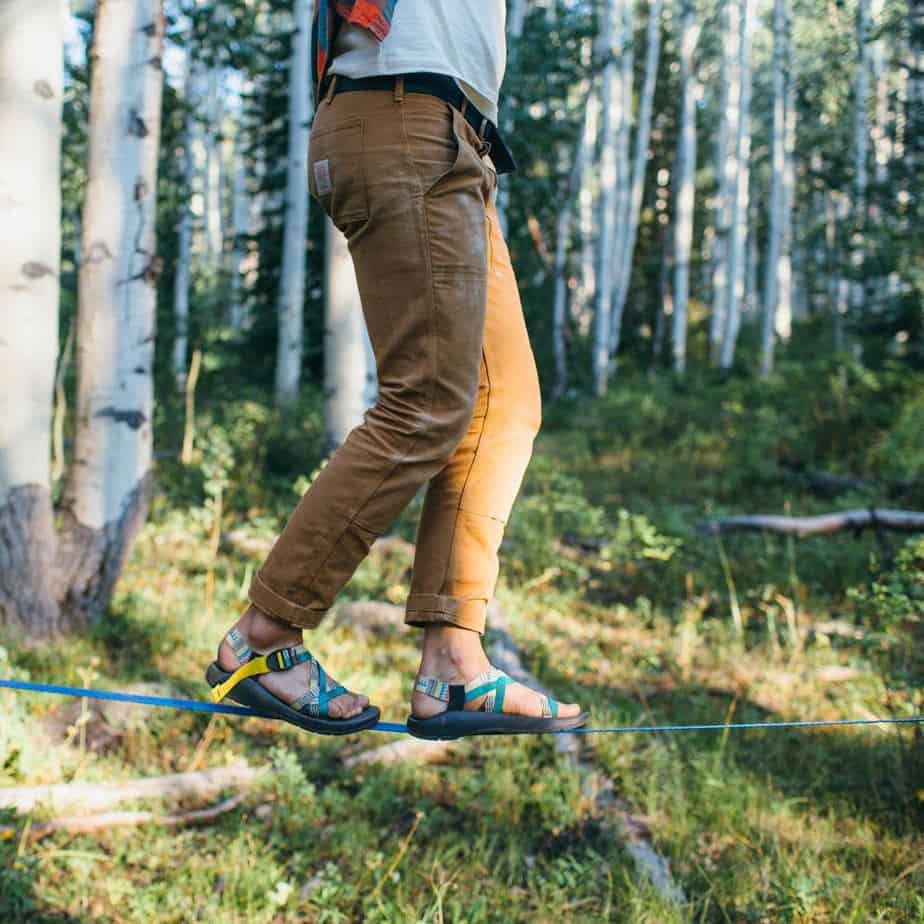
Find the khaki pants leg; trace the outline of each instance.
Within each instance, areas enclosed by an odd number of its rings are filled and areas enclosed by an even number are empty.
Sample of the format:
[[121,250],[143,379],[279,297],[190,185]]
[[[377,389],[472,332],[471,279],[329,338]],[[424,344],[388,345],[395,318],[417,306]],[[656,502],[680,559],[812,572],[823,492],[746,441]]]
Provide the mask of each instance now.
[[469,430],[447,464],[429,483],[418,533],[411,594],[408,599],[406,622],[417,626],[443,622],[483,633],[487,603],[493,595],[499,571],[498,551],[505,526],[523,478],[541,422],[541,398],[535,361],[528,337],[515,276],[492,199],[486,213],[489,260],[486,313],[478,401]]
[[250,588],[250,599],[258,608],[292,624],[311,628],[318,624],[377,536],[384,532],[421,487],[443,467],[467,431],[477,398],[486,301],[487,263],[485,212],[492,185],[489,171],[476,151],[477,135],[451,106],[434,97],[397,91],[347,92],[323,100],[316,113],[309,144],[309,190],[348,239],[377,366],[379,399],[326,464],[299,503]]

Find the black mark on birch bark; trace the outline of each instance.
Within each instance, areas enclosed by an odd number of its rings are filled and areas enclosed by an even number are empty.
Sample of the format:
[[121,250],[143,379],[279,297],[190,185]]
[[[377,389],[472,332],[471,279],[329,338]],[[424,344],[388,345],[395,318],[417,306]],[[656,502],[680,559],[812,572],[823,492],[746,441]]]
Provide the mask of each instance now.
[[134,430],[138,429],[146,422],[147,418],[143,412],[136,410],[119,410],[111,406],[102,409],[95,414],[96,418],[107,417],[111,417],[116,423],[124,423]]

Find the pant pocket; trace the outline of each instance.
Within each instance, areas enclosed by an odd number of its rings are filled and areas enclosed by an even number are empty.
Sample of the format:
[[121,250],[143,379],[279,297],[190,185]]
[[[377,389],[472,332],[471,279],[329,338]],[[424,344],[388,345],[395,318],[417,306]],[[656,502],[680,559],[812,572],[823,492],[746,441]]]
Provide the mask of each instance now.
[[309,140],[309,191],[338,229],[347,234],[358,225],[369,219],[369,204],[364,162],[364,121],[353,120],[319,132],[312,131]]
[[405,129],[412,162],[417,175],[422,195],[427,196],[434,192],[443,180],[456,173],[468,154],[476,156],[465,136],[461,124],[463,117],[454,107],[438,98],[424,95],[413,95],[405,99],[404,110]]

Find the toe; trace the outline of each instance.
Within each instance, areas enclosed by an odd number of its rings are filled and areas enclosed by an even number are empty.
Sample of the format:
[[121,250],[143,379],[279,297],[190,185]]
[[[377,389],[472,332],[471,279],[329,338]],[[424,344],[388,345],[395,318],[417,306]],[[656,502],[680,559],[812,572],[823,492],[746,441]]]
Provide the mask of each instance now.
[[365,707],[362,703],[364,699],[368,703],[367,698],[348,693],[340,696],[331,701],[329,708],[329,713],[332,718],[340,718],[345,719],[352,718],[360,714]]
[[559,717],[566,718],[574,717],[580,714],[581,708],[579,704],[569,703],[568,704],[560,703],[559,706]]

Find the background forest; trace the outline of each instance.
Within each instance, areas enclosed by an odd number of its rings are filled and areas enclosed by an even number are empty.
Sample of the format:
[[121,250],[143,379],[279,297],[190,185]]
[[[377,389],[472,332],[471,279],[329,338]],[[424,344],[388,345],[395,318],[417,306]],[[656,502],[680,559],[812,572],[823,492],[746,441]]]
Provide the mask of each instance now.
[[[506,534],[487,645],[496,664],[590,707],[594,726],[916,716],[924,706],[924,1],[901,0],[508,0],[508,64],[499,119],[521,169],[502,181],[499,201],[544,391],[544,426]],[[305,157],[312,110],[308,42],[313,3],[269,0],[0,0],[0,677],[204,699],[203,670],[279,529],[311,479],[376,397],[375,377],[346,245],[308,196]],[[924,748],[920,725],[578,736],[428,745],[375,733],[336,742],[257,718],[227,718],[0,691],[0,921],[621,922],[924,922]],[[372,693],[387,719],[403,720],[414,674],[417,634],[402,627],[420,497],[361,566],[311,647],[344,684]]]

